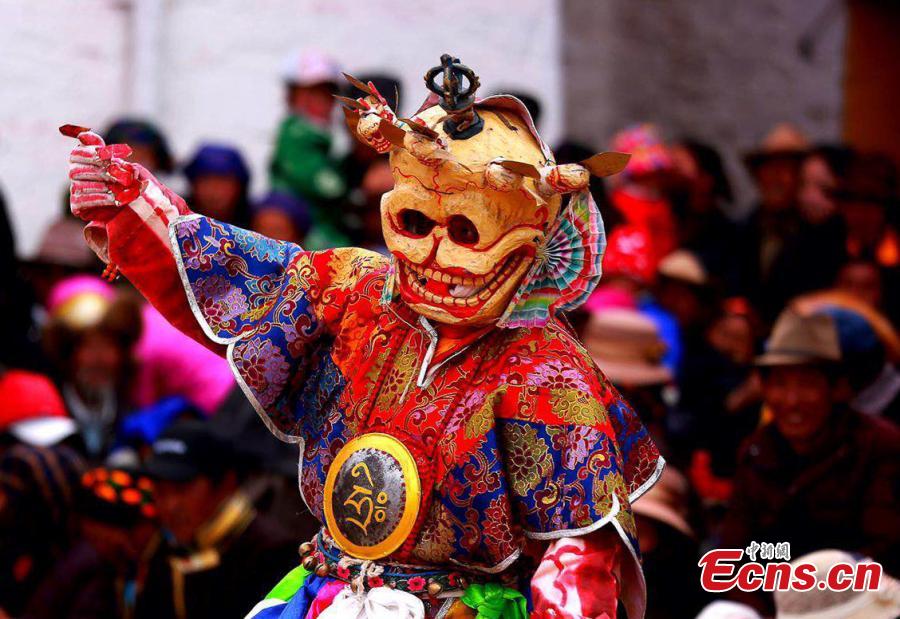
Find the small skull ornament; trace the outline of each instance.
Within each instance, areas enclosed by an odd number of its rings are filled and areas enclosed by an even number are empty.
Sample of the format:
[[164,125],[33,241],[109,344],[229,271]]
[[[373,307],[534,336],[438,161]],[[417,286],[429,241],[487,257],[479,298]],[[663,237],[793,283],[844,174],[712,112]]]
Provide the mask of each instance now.
[[496,321],[506,309],[533,262],[549,226],[559,212],[561,195],[538,196],[536,179],[522,177],[494,167],[498,157],[527,163],[539,168],[548,163],[539,144],[523,120],[505,110],[502,117],[488,107],[478,111],[484,120],[484,130],[465,140],[453,140],[444,133],[440,121],[446,114],[438,105],[420,112],[416,118],[439,133],[450,157],[436,163],[421,143],[418,149],[393,149],[390,160],[395,183],[394,188],[383,196],[381,206],[382,225],[386,244],[397,260],[396,285],[403,300],[419,314],[439,322],[460,325],[479,325]]

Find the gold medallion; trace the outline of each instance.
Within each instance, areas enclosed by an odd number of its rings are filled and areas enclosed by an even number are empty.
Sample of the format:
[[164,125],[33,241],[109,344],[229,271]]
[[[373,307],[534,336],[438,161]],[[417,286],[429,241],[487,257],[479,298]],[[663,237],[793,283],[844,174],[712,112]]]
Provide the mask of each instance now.
[[372,560],[387,556],[401,546],[411,532],[418,514],[421,496],[421,484],[416,464],[410,452],[402,442],[392,436],[381,433],[370,433],[351,440],[339,451],[326,476],[324,492],[324,509],[326,524],[331,535],[340,548],[356,558]]

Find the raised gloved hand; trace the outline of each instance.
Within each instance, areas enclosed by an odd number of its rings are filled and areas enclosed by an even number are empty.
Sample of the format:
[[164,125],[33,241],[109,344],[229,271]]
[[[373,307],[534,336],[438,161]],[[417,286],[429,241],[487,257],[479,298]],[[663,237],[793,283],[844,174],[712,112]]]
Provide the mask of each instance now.
[[132,153],[129,146],[121,144],[107,146],[102,137],[86,129],[77,133],[78,145],[71,151],[69,159],[70,197],[70,206],[73,214],[86,221],[107,221],[115,215],[120,207],[132,201],[140,194],[141,184],[138,180],[138,166],[124,160]]
[[70,196],[70,208],[74,215],[88,222],[85,232],[86,241],[104,262],[109,263],[106,224],[124,208],[131,208],[140,214],[142,220],[146,221],[153,217],[159,218],[164,225],[179,215],[190,213],[184,201],[159,182],[148,170],[137,164],[125,160],[131,153],[131,148],[124,144],[106,145],[102,137],[82,127],[66,125],[60,128],[61,133],[70,137],[76,137],[79,143],[71,152],[69,160]]

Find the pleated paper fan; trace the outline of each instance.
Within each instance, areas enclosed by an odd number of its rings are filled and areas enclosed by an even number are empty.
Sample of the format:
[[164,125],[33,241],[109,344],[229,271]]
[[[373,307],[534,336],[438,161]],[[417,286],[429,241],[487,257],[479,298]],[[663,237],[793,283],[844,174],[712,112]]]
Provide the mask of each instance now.
[[588,191],[583,191],[573,195],[567,207],[556,222],[530,271],[499,324],[506,328],[527,327],[539,327],[545,325],[552,314],[573,309],[586,301],[600,280],[602,272],[602,258],[606,242],[601,214]]

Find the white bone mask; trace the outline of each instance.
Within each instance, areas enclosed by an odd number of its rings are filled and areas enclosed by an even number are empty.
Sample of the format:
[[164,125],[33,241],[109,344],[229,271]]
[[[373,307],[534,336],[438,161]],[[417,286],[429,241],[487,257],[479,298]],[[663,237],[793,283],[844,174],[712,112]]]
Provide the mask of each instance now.
[[407,149],[397,149],[390,154],[395,187],[382,198],[382,227],[387,246],[398,261],[396,285],[403,300],[420,314],[442,323],[462,325],[486,324],[499,319],[530,268],[550,223],[555,219],[561,203],[560,195],[538,196],[536,181],[502,169],[491,161],[500,158],[528,163],[538,168],[547,163],[539,145],[523,121],[509,112],[478,110],[486,125],[480,133],[466,140],[450,140],[443,132],[439,121],[446,113],[437,105],[418,114],[418,119],[439,133],[451,158],[417,158]]

